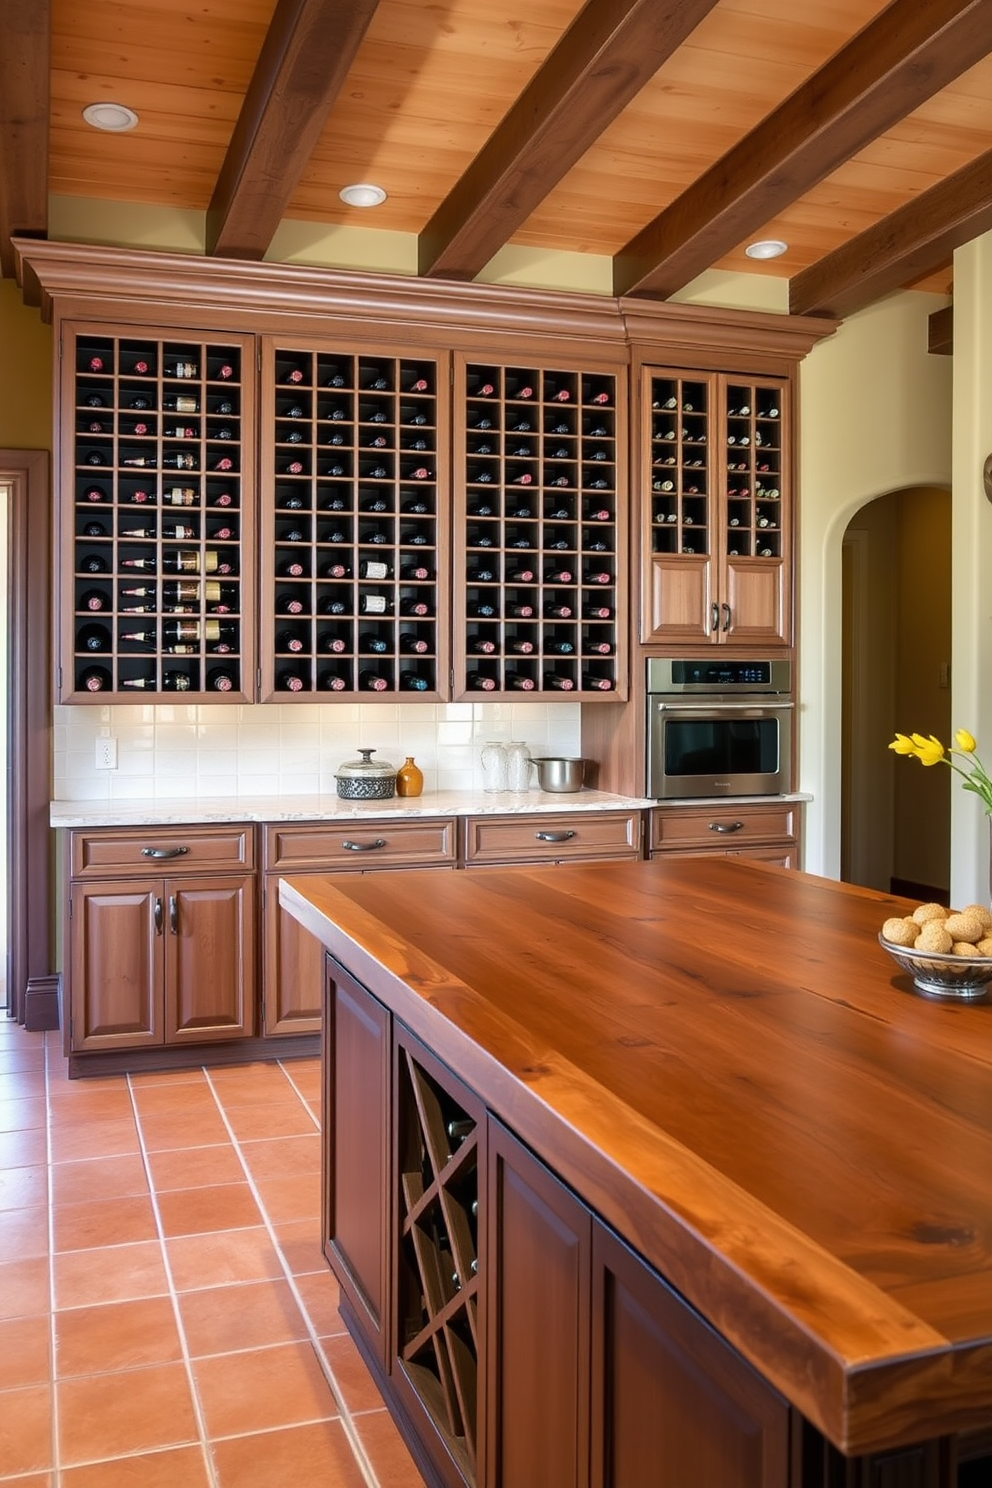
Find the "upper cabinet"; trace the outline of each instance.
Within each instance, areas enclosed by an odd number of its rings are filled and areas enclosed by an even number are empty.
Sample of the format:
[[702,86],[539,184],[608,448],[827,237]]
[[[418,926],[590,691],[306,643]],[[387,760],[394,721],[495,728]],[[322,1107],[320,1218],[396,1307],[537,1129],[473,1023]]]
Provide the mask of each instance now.
[[262,353],[262,509],[261,698],[279,700],[360,694],[363,700],[395,700],[396,693],[425,701],[448,696],[449,357],[441,352],[332,343],[317,345],[265,338]]
[[789,424],[790,387],[788,381],[647,367],[641,389],[643,586],[641,639],[645,644],[786,647],[792,640],[792,505]]
[[66,330],[62,348],[60,496],[61,590],[59,700],[82,701],[112,692],[154,699],[181,692],[248,698],[254,694],[254,338],[156,328],[80,324]]

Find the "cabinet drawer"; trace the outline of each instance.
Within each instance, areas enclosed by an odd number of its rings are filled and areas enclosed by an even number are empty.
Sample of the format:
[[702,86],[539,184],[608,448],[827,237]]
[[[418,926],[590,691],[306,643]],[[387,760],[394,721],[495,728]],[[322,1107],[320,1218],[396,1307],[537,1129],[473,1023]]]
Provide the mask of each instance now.
[[222,830],[189,828],[105,829],[71,833],[70,863],[72,878],[90,878],[120,875],[133,876],[137,869],[143,872],[159,870],[173,876],[187,872],[252,869],[254,865],[254,828],[250,825],[241,825]]
[[505,818],[491,817],[468,818],[466,825],[465,861],[467,865],[536,861],[556,861],[574,858],[635,858],[640,856],[640,812],[612,813],[591,812],[522,815]]
[[418,818],[397,821],[386,819],[325,824],[282,826],[270,825],[265,828],[264,859],[266,871],[290,872],[299,869],[342,869],[361,871],[371,868],[455,863],[455,818],[434,819]]
[[797,833],[797,807],[792,804],[777,804],[765,806],[711,804],[705,807],[685,807],[655,808],[650,812],[650,850],[660,850],[686,847],[709,848],[727,851],[749,844],[768,841],[795,840]]

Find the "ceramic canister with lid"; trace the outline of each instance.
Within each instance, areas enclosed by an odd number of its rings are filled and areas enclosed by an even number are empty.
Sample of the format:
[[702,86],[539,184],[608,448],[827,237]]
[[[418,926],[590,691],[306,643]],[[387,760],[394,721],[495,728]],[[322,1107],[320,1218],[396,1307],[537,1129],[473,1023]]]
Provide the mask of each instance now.
[[370,748],[359,748],[358,753],[361,758],[347,761],[340,765],[335,776],[338,797],[345,800],[382,800],[394,798],[397,772],[394,766],[384,761],[373,761],[371,757],[376,751]]

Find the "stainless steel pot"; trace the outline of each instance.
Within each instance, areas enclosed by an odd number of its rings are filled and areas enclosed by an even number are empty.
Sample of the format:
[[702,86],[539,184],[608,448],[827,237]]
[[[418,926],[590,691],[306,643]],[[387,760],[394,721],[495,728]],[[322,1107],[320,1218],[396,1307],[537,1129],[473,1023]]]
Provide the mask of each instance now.
[[536,757],[531,760],[537,770],[540,789],[549,792],[577,792],[582,788],[586,762],[583,757]]

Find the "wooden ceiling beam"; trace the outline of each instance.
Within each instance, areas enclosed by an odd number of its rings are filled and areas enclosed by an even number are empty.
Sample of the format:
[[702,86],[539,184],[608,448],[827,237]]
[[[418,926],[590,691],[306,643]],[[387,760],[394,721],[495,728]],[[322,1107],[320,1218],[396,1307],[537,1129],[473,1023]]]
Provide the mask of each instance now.
[[717,0],[589,0],[450,193],[439,206],[419,237],[419,274],[467,281],[474,278],[714,6]]
[[11,243],[11,236],[46,237],[48,226],[48,191],[51,0],[4,0],[0,7],[0,270],[7,279],[15,276],[15,259]]
[[989,53],[992,30],[992,0],[895,0],[877,17],[639,233],[614,258],[615,294],[669,297],[757,231],[838,166]]
[[794,276],[790,282],[790,311],[797,314],[824,314],[842,318],[937,269],[952,257],[953,250],[992,228],[992,151],[987,152]]
[[263,259],[315,146],[333,104],[376,9],[379,0],[278,0],[207,212],[206,245],[208,254],[253,260]]

